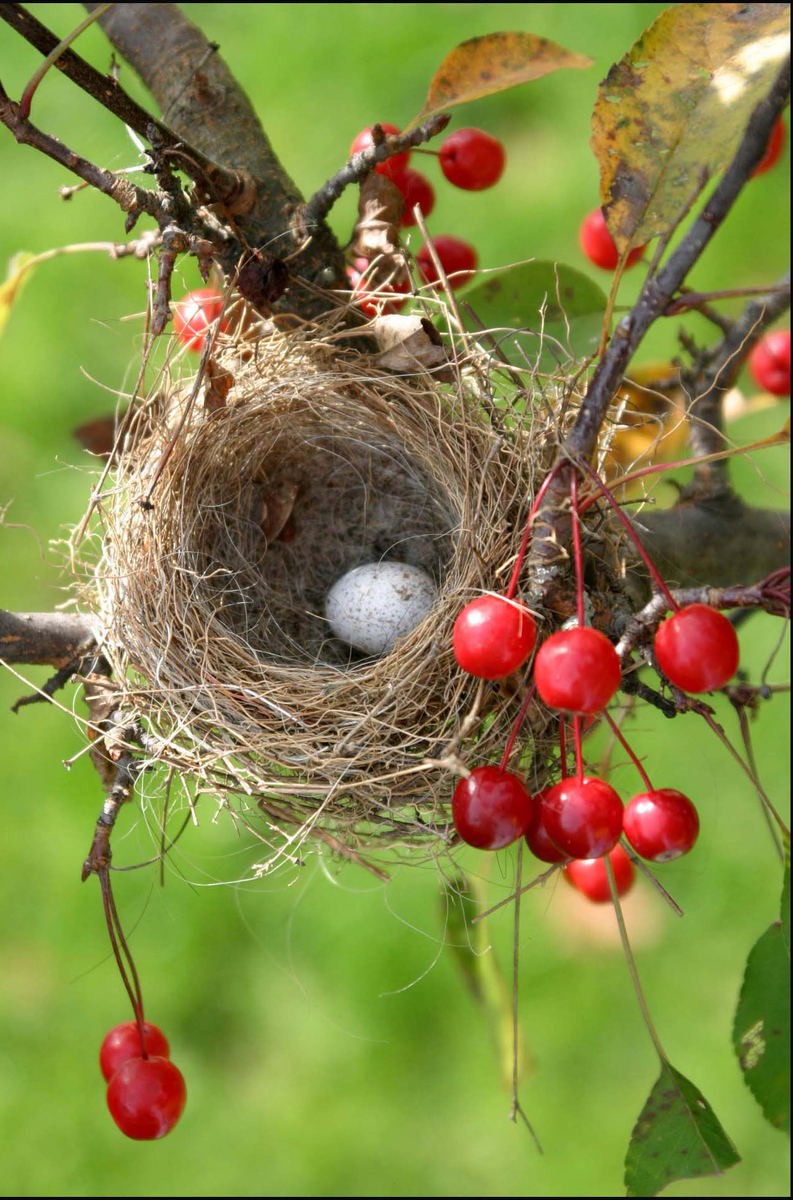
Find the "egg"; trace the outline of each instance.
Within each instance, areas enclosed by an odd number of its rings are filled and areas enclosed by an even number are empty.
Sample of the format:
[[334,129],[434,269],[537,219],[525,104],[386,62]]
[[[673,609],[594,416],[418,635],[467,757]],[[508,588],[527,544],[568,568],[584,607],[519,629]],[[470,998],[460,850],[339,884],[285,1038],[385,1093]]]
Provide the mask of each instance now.
[[411,632],[429,613],[434,603],[436,591],[432,578],[421,568],[407,564],[385,561],[356,567],[342,576],[331,586],[326,596],[325,614],[334,635],[351,646],[370,655],[382,655],[391,651],[398,640]]

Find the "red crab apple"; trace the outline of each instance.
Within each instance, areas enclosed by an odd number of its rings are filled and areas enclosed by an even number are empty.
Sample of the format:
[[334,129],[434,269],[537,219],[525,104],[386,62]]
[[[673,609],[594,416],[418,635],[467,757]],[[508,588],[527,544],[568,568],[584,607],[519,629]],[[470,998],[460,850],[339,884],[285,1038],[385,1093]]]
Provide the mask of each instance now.
[[494,765],[487,765],[473,770],[468,778],[460,780],[455,789],[452,802],[452,815],[457,832],[464,841],[478,849],[497,850],[509,845],[523,836],[529,824],[532,813],[532,799],[524,784],[517,776]]
[[[604,903],[609,901],[611,896],[605,864],[603,857],[588,859],[580,859],[570,862],[564,869],[565,878],[580,892],[594,903]],[[628,855],[621,846],[617,845],[608,856],[614,876],[618,896],[624,895],[630,888],[634,880],[634,867]]]
[[[105,1038],[100,1049],[100,1068],[105,1080],[109,1080],[118,1068],[127,1060],[134,1057],[141,1057],[141,1039],[137,1021],[129,1021],[112,1028]],[[150,1056],[169,1058],[169,1044],[161,1030],[156,1026],[148,1022],[144,1022],[144,1031],[146,1054]]]
[[166,1136],[174,1127],[182,1114],[186,1098],[186,1086],[180,1071],[168,1058],[154,1056],[146,1059],[138,1057],[129,1059],[119,1067],[110,1080],[107,1090],[107,1106],[118,1128],[128,1137],[136,1140],[155,1140]]

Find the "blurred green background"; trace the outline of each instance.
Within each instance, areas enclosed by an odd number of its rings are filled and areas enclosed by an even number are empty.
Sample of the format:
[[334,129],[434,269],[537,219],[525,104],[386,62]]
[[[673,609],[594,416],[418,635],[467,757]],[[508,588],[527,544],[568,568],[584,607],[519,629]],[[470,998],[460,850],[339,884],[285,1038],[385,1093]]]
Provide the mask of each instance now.
[[[152,867],[115,876],[117,898],[143,980],[148,1016],[163,1027],[188,1084],[188,1106],[179,1127],[161,1144],[131,1143],[119,1134],[106,1112],[96,1056],[106,1029],[131,1015],[108,948],[96,880],[80,886],[79,874],[102,797],[85,755],[68,772],[61,764],[83,747],[75,721],[52,707],[7,713],[23,686],[4,670],[0,675],[2,829],[2,1195],[620,1195],[624,1149],[658,1066],[633,996],[610,910],[592,907],[563,885],[528,895],[523,909],[520,1015],[532,1062],[521,1095],[546,1150],[540,1158],[522,1128],[513,1128],[488,1027],[443,946],[437,870],[432,863],[397,868],[390,883],[311,857],[292,873],[249,883],[260,850],[221,818],[186,833],[171,859],[163,890]],[[537,32],[596,59],[591,71],[561,73],[459,111],[456,125],[482,125],[506,143],[509,169],[493,192],[467,193],[445,186],[435,161],[424,160],[439,197],[429,228],[473,240],[486,267],[534,256],[567,262],[609,282],[580,255],[576,229],[597,201],[597,169],[587,143],[596,83],[663,6],[650,4],[194,5],[183,6],[221,50],[249,94],[281,159],[306,194],[340,166],[355,132],[377,119],[405,124],[421,106],[429,79],[446,52],[464,38],[503,28]],[[627,898],[626,911],[650,1005],[672,1062],[703,1089],[744,1158],[725,1178],[677,1184],[668,1193],[689,1196],[788,1195],[787,1142],[767,1125],[741,1078],[728,1039],[746,953],[777,912],[781,874],[753,792],[717,741],[692,717],[671,722],[642,707],[629,729],[652,777],[691,795],[701,809],[702,835],[694,854],[661,870],[687,917],[679,922],[644,883]],[[46,609],[61,601],[64,578],[49,542],[83,513],[95,464],[69,437],[74,426],[107,412],[135,373],[146,266],[83,255],[54,260],[32,275],[0,343],[0,506],[9,505],[0,535],[1,604],[11,609]],[[110,202],[84,191],[65,204],[57,195],[66,173],[0,131],[0,264],[16,253],[95,239],[123,240],[122,222]],[[752,182],[688,283],[718,289],[774,281],[787,264],[788,152],[775,170]],[[35,98],[34,122],[111,170],[135,164],[136,151],[120,125],[53,70]],[[788,786],[786,697],[764,704],[752,729],[764,786],[783,809]],[[786,504],[786,455],[777,450],[735,463],[734,476],[754,504]],[[18,96],[40,57],[2,25],[0,59],[5,90]],[[781,633],[779,622],[757,616],[741,629],[742,658],[755,682]],[[139,811],[128,808],[113,839],[117,866],[150,858],[153,837]],[[500,897],[514,878],[514,857],[458,855]],[[737,420],[729,432],[740,443],[774,432],[785,419],[781,403]],[[39,4],[32,11],[62,36],[82,19],[80,5]],[[639,362],[673,352],[678,321],[655,327]],[[510,963],[511,911],[492,921],[493,954]],[[103,70],[110,60],[107,42],[91,28],[78,49]],[[348,195],[333,213],[333,225],[346,241],[355,205]],[[618,758],[614,783],[628,795],[638,781]],[[626,277],[621,300],[630,301],[640,285],[641,267]],[[124,67],[121,81],[145,103],[145,92]],[[82,704],[70,687],[59,695],[65,709]],[[195,265],[184,263],[185,288],[199,282]],[[721,717],[734,741],[738,723],[722,706]],[[788,678],[780,655],[768,678]],[[692,319],[691,332],[710,339],[711,329]]]

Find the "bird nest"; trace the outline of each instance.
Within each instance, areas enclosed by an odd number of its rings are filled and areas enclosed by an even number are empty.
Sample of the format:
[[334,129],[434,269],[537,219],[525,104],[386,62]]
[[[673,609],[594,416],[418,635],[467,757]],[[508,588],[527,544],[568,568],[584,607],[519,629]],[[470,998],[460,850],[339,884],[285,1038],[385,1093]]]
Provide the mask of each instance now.
[[[222,347],[202,384],[195,380],[149,402],[116,467],[116,485],[103,508],[102,553],[89,592],[120,696],[119,708],[143,730],[146,753],[242,814],[256,810],[269,826],[274,863],[287,845],[314,833],[338,848],[454,840],[450,817],[454,757],[465,717],[476,709],[465,730],[478,736],[477,762],[498,760],[516,711],[515,686],[481,684],[459,671],[452,653],[452,627],[460,608],[478,594],[502,587],[515,558],[538,466],[527,416],[495,405],[480,371],[453,370],[456,383],[440,383],[426,372],[400,377],[377,368],[375,359],[316,336],[270,331],[255,343],[239,341]],[[325,593],[341,574],[360,564],[386,560],[418,565],[431,575],[438,591],[431,613],[381,658],[366,658],[335,639],[324,616]]]

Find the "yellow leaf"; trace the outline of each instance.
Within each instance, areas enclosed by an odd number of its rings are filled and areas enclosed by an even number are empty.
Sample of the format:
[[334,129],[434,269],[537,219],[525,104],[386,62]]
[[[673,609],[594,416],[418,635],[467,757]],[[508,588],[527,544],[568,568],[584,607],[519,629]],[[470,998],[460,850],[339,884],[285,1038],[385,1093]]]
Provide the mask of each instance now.
[[35,261],[35,256],[27,252],[19,252],[10,260],[6,279],[0,286],[0,335],[3,330],[9,316],[13,304],[25,280]]
[[704,167],[711,176],[724,170],[735,154],[754,108],[767,94],[789,47],[789,5],[774,3],[682,3],[663,12],[601,83],[594,111],[592,147],[601,169],[600,195],[609,228],[620,252],[667,232],[691,194]]
[[585,68],[594,64],[592,59],[569,51],[549,40],[524,32],[502,32],[471,39],[458,45],[443,61],[431,82],[425,106],[421,113],[407,128],[411,128],[429,116],[469,101],[502,91],[564,68]]

